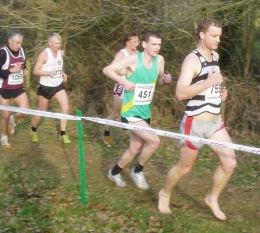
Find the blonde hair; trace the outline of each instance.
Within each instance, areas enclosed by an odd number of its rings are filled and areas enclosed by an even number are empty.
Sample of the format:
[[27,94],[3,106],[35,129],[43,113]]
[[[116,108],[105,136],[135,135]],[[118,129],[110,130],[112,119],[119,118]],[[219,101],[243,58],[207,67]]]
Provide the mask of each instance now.
[[200,40],[200,35],[199,37],[200,32],[204,32],[205,33],[208,29],[209,27],[213,26],[217,27],[222,28],[222,23],[219,21],[215,19],[211,18],[206,18],[204,19],[199,23],[195,33],[195,36],[197,40]]

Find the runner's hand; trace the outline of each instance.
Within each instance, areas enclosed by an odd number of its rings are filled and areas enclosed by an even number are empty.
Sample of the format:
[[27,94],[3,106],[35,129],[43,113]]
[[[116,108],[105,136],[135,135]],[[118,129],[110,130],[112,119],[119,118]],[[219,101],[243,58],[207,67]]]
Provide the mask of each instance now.
[[130,91],[134,91],[135,89],[135,84],[132,82],[125,79],[124,78],[124,82],[121,84],[124,86],[125,90]]
[[20,63],[16,63],[13,67],[8,70],[12,73],[15,73],[19,72],[22,68],[23,65]]
[[220,90],[221,100],[223,102],[226,100],[227,96],[227,91],[225,86],[221,86]]
[[172,78],[171,74],[164,74],[163,81],[164,84],[166,85],[171,83],[172,82]]
[[204,81],[207,82],[209,87],[214,86],[221,83],[223,81],[223,77],[221,73],[218,71],[214,72],[213,68],[208,74],[208,76],[206,80]]

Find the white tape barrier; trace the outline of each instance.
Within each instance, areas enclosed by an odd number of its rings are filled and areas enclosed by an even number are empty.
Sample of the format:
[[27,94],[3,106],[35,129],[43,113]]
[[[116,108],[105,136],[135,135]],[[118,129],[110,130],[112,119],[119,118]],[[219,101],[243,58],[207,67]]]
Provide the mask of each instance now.
[[44,111],[20,108],[9,106],[4,106],[0,105],[0,110],[6,110],[14,112],[18,112],[28,114],[60,119],[75,120],[79,120],[83,119],[94,122],[98,123],[131,130],[138,130],[147,133],[156,134],[162,136],[178,139],[187,140],[201,143],[213,146],[218,146],[232,149],[246,152],[260,155],[260,148],[259,148],[231,143],[223,142],[201,138],[186,135],[157,129],[138,126],[136,126],[129,124],[111,120],[93,117],[86,117],[82,116],[82,117],[65,114],[60,113],[56,113]]
[[105,124],[121,128],[123,128],[131,130],[138,130],[147,133],[156,134],[162,136],[169,137],[177,139],[187,140],[201,143],[213,146],[219,146],[227,148],[231,148],[231,149],[243,151],[256,154],[260,154],[260,148],[253,147],[240,145],[232,143],[223,142],[201,138],[171,132],[167,131],[159,130],[157,129],[138,126],[134,126],[130,124],[123,123],[105,119],[89,117],[81,117],[84,119],[102,124]]
[[18,112],[26,114],[41,116],[52,118],[60,119],[75,120],[81,120],[81,117],[65,114],[60,113],[56,113],[44,111],[28,109],[24,108],[20,108],[11,106],[6,106],[0,105],[0,109],[14,112]]

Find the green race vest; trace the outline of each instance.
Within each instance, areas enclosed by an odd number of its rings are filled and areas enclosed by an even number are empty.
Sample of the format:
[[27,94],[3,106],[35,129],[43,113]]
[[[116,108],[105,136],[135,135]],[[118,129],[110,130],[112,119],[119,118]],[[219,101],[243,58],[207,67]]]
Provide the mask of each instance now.
[[137,56],[138,60],[136,70],[126,79],[134,83],[135,83],[136,87],[134,91],[130,91],[124,90],[123,101],[121,112],[121,116],[125,118],[132,117],[139,117],[143,119],[147,119],[151,117],[152,101],[156,83],[158,78],[158,58],[154,57],[152,65],[148,70],[144,65],[143,60],[143,53],[138,53]]

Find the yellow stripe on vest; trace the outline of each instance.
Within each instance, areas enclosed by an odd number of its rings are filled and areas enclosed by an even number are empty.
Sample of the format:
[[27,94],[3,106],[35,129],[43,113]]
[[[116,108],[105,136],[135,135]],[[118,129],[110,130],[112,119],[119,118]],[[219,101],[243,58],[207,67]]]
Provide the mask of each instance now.
[[123,106],[122,105],[121,112],[122,113],[123,113],[127,111],[132,107],[133,107],[133,98],[132,100]]

